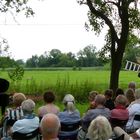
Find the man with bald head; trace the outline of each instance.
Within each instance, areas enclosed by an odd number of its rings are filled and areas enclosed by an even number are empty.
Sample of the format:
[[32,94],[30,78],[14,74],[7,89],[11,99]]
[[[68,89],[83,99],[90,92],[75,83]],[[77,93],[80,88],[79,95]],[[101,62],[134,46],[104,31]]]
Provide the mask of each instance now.
[[42,118],[40,126],[42,135],[42,140],[58,140],[58,138],[57,138],[60,128],[60,121],[58,117],[54,114],[50,113],[47,114]]

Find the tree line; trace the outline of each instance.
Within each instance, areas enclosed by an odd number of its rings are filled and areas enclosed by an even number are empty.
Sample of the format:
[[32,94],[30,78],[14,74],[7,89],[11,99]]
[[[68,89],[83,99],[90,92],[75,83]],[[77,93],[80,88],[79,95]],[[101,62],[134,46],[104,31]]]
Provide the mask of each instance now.
[[[12,68],[18,65],[23,67],[30,68],[36,68],[55,67],[92,67],[103,66],[107,64],[110,64],[110,57],[111,56],[107,55],[104,57],[101,56],[102,52],[99,50],[98,52],[96,47],[92,45],[88,45],[77,53],[78,54],[75,54],[71,52],[66,53],[62,53],[59,49],[53,49],[49,52],[45,52],[39,56],[37,55],[32,55],[31,58],[27,59],[24,63],[24,61],[20,59],[19,60],[15,60],[9,56],[1,56],[0,59],[0,68]],[[122,67],[124,67],[126,60],[131,60],[129,61],[137,62],[137,58],[136,60],[137,55],[135,54],[140,54],[140,48],[137,46],[130,46],[126,51],[123,58],[123,63]]]

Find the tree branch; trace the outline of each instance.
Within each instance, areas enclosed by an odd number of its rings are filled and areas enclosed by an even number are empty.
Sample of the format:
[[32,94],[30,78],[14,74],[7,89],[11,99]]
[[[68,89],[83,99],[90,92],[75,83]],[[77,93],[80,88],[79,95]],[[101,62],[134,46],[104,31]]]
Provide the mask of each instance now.
[[92,4],[91,0],[87,0],[87,5],[88,5],[91,12],[97,17],[99,17],[105,21],[105,22],[109,27],[111,32],[112,38],[118,42],[119,40],[116,32],[114,27],[112,23],[109,19],[110,18],[108,18],[101,12],[95,9]]

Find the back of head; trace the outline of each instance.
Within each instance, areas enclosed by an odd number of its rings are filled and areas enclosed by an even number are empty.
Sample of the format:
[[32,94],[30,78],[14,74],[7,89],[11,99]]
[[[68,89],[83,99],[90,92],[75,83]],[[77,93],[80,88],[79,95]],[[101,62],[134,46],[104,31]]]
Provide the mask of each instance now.
[[119,88],[117,88],[115,94],[116,98],[118,95],[124,95],[124,93],[123,89]]
[[113,90],[109,89],[105,90],[105,91],[104,95],[110,98],[112,98],[113,94]]
[[22,108],[24,113],[27,114],[25,113],[30,114],[34,111],[35,107],[35,102],[32,100],[30,99],[26,99],[28,100],[23,101],[21,105]]
[[67,96],[66,94],[63,100],[63,102],[66,108],[65,109],[70,113],[74,111],[75,110],[75,106],[74,103],[75,105],[75,100],[73,96],[71,94],[67,94]]
[[140,99],[140,88],[139,88],[135,90],[135,99]]
[[15,93],[13,96],[13,102],[15,106],[21,106],[21,104],[25,99],[26,101],[26,98],[24,94],[22,93]]
[[63,97],[63,102],[64,104],[68,102],[72,102],[75,103],[75,98],[70,94],[66,94],[64,98]]
[[107,140],[111,137],[112,133],[112,129],[110,123],[106,117],[102,116],[98,116],[94,119],[93,119],[89,126],[87,135],[90,140]]
[[134,90],[130,88],[126,90],[125,95],[129,103],[130,103],[135,100]]
[[134,81],[132,81],[128,84],[128,88],[130,88],[134,90],[135,92],[136,84]]
[[54,114],[50,113],[49,113],[45,115],[44,115],[41,121],[40,126],[43,139],[52,138],[56,138],[58,134],[60,127],[60,121],[58,117]]
[[55,96],[53,92],[51,91],[46,91],[43,96],[44,101],[47,103],[51,103],[55,100]]
[[94,100],[96,105],[104,105],[106,100],[104,95],[100,94],[98,95],[96,95],[95,100]]
[[98,96],[98,92],[96,91],[91,91],[89,94],[89,98],[88,96],[89,101],[94,101],[94,100],[96,96],[97,94]]
[[118,95],[115,100],[115,105],[121,105],[125,107],[127,103],[127,98],[123,95]]

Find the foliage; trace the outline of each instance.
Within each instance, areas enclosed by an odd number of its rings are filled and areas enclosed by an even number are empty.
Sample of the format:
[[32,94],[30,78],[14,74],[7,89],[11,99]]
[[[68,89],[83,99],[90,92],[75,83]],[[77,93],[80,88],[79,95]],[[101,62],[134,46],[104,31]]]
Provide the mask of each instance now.
[[134,34],[136,30],[140,28],[140,21],[139,23],[140,17],[140,12],[138,8],[140,6],[136,4],[140,3],[139,2],[139,0],[89,0],[77,0],[79,4],[85,4],[88,6],[89,10],[88,14],[87,14],[89,21],[90,22],[86,23],[86,28],[90,28],[96,32],[98,35],[102,30],[102,28],[107,26],[108,27],[108,31],[105,39],[106,43],[102,51],[103,52],[101,56],[102,56],[107,53],[106,52],[110,51],[111,63],[110,87],[110,88],[114,90],[116,90],[118,86],[119,77],[119,73],[122,65],[122,61],[124,52],[127,45],[128,37],[129,37],[129,33]]
[[5,68],[9,68],[9,67],[13,68],[17,65],[16,64],[15,60],[10,58],[11,57],[0,57],[0,68],[5,69]]
[[12,15],[15,13],[19,13],[24,12],[24,13],[26,16],[27,17],[32,16],[30,15],[34,15],[34,13],[32,9],[28,4],[28,0],[1,0],[0,3],[0,12],[5,13],[5,12],[9,12],[13,14]]
[[96,52],[96,48],[94,46],[90,45],[89,45],[84,48],[84,49],[79,51],[76,55],[70,52],[66,53],[62,53],[61,51],[57,49],[53,49],[49,52],[48,53],[46,52],[42,55],[39,56],[35,55],[30,58],[26,61],[26,67],[75,67],[73,66],[80,67],[85,67],[98,66],[102,66],[103,64],[100,58],[99,56],[98,58],[98,53]]
[[14,69],[9,71],[8,70],[8,75],[11,80],[15,82],[16,81],[22,80],[22,79],[24,75],[24,69],[22,67],[18,66]]
[[137,57],[140,57],[140,39],[136,36],[132,34],[129,36],[129,41],[127,43],[127,47],[124,54],[123,62],[123,67],[125,64],[124,63],[126,63],[126,60],[133,61],[131,62],[139,63],[137,61]]

